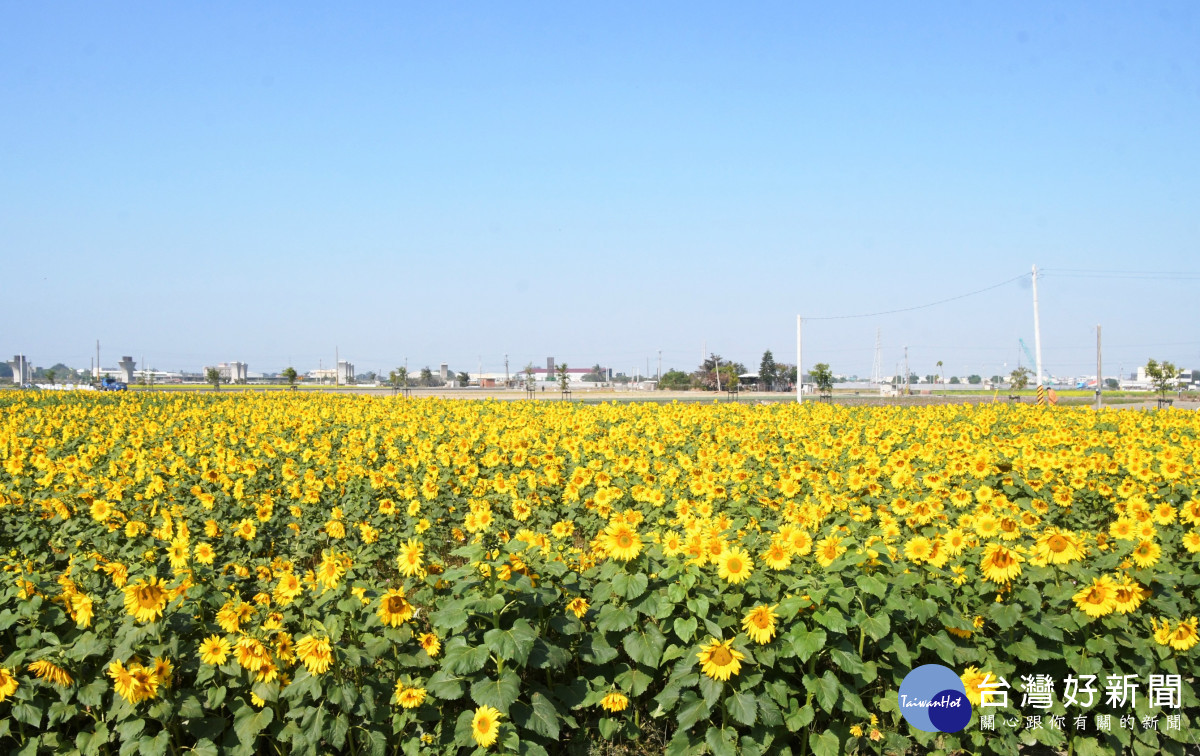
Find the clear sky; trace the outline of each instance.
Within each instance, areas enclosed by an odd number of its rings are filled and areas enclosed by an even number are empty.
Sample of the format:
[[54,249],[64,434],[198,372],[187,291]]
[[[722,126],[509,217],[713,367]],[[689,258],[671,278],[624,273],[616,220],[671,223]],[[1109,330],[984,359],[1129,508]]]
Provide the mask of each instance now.
[[[1094,373],[1095,325],[1104,325],[1106,371],[1130,371],[1151,356],[1200,369],[1200,324],[1195,295],[1200,265],[1200,8],[1196,3],[189,3],[6,3],[0,9],[0,355],[24,352],[35,364],[87,366],[99,338],[106,367],[123,353],[170,370],[241,359],[255,372],[330,365],[336,348],[361,371],[446,363],[460,371],[546,361],[636,367],[695,369],[703,347],[756,368],[764,348],[795,362],[795,319],[907,308],[987,287],[1040,266],[1044,362],[1058,374]],[[869,374],[879,329],[885,374],[893,372],[907,344],[913,371],[992,374],[1015,367],[1019,336],[1034,344],[1030,285],[1016,281],[976,296],[910,313],[806,324],[805,364],[828,361],[836,372]],[[1054,270],[1190,272],[1191,276],[1090,278],[1052,274]]]

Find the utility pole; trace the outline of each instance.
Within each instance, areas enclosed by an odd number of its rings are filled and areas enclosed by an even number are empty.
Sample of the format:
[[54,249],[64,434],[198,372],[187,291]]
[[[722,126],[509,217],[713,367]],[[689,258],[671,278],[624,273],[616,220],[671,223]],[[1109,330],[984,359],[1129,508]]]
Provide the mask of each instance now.
[[505,362],[505,383],[504,385],[506,389],[509,384],[509,363],[508,354],[505,354],[504,358]]
[[1040,326],[1038,302],[1037,283],[1038,274],[1036,265],[1032,266],[1032,286],[1034,317],[1035,339],[1035,350],[1037,381],[1037,386],[1041,387],[1043,384],[1043,367],[1040,334]]
[[715,369],[717,385],[717,391],[720,392],[721,390],[721,386],[719,368],[719,358],[715,362]]
[[797,404],[802,403],[802,342],[802,319],[800,315],[797,315],[797,358],[796,362],[797,376],[797,382],[796,386],[797,394]]
[[98,380],[100,377],[101,368],[100,355],[100,343],[97,338],[96,345],[96,361],[95,376]]
[[881,384],[882,374],[881,330],[877,328],[877,335],[875,343],[875,352],[872,370],[872,383],[876,385]]
[[905,388],[904,395],[907,396],[911,395],[910,372],[908,358],[908,347],[904,346],[904,372],[905,374],[904,378]]
[[661,369],[662,365],[662,350],[658,348],[658,361],[657,382],[661,382],[661,377],[662,373]]
[[1095,409],[1100,411],[1102,404],[1102,389],[1103,383],[1101,353],[1101,326],[1098,324],[1096,328],[1097,333],[1096,354],[1097,358],[1096,377],[1095,402]]

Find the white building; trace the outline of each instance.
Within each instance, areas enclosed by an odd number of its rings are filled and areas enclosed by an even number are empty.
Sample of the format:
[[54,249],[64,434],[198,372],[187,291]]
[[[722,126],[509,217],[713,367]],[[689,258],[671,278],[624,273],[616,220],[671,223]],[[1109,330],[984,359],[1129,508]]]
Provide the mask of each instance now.
[[32,366],[24,355],[15,355],[14,358],[7,363],[12,370],[13,382],[18,386],[29,383],[31,380],[33,370]]
[[339,360],[336,368],[323,368],[309,371],[306,375],[308,379],[322,383],[335,383],[339,385],[346,385],[354,383],[355,371],[355,365],[345,360]]
[[248,367],[247,363],[241,362],[232,362],[228,363],[221,363],[215,366],[206,366],[203,370],[203,374],[207,375],[208,371],[215,368],[223,382],[237,384],[246,383],[248,376]]

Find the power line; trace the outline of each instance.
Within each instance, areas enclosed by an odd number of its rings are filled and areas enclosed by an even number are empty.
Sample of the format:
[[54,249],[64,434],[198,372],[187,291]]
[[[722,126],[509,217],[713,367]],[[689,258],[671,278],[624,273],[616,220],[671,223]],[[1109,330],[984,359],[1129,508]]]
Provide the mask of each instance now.
[[1026,273],[981,289],[926,304],[910,307],[870,313],[848,315],[811,317],[803,316],[803,320],[821,321],[875,317],[924,309],[955,301],[980,294],[1030,277],[1031,273]]
[[1055,277],[1084,278],[1100,278],[1138,280],[1200,280],[1200,272],[1180,271],[1133,271],[1111,270],[1071,269],[1057,269],[1051,268],[1040,271],[1044,274]]

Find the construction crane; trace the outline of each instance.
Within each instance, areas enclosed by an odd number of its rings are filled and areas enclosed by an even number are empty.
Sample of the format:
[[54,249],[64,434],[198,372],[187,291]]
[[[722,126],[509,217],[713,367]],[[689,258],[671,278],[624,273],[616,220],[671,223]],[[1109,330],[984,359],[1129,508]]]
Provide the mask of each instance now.
[[1034,371],[1037,371],[1038,361],[1033,358],[1033,354],[1027,346],[1026,348],[1024,338],[1018,338],[1018,340],[1021,344],[1021,350],[1024,350],[1025,354],[1030,360],[1030,365]]
[[1028,347],[1025,343],[1021,337],[1018,340],[1021,347],[1029,361],[1031,366],[1036,367],[1037,362],[1035,358]]

